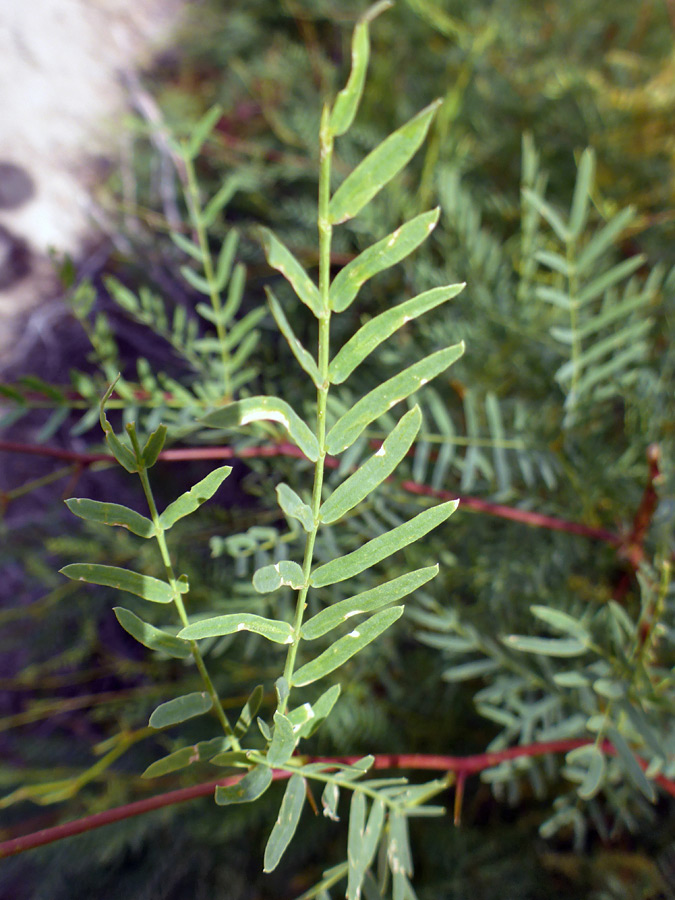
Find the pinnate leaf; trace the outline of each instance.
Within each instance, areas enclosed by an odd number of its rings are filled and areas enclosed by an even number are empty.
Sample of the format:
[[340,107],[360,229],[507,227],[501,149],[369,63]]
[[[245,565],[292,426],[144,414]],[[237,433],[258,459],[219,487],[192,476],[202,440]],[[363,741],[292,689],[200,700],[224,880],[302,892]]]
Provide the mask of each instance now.
[[133,533],[144,538],[154,537],[155,529],[151,520],[133,510],[121,505],[96,501],[84,498],[73,498],[65,501],[70,511],[82,519],[112,526],[120,526],[126,528]]

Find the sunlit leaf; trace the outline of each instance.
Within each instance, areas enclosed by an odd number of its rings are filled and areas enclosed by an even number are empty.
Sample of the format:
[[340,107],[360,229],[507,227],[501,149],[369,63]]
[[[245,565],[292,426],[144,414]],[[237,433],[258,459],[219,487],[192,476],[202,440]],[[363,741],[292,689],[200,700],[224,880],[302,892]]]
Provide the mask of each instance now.
[[378,637],[398,619],[403,614],[403,607],[400,606],[378,612],[348,634],[340,638],[320,655],[296,671],[292,680],[293,685],[300,686],[314,682],[338,668],[350,658]]
[[438,566],[434,565],[407,573],[383,584],[328,606],[302,625],[302,637],[307,640],[312,640],[322,636],[353,616],[372,612],[409,594],[433,578],[438,574]]
[[315,462],[319,454],[318,442],[313,432],[285,401],[278,398],[265,396],[255,396],[237,402],[231,403],[208,414],[200,421],[205,425],[216,428],[241,427],[256,421],[271,421],[279,423],[286,429],[294,442],[311,461]]
[[283,585],[289,586],[298,590],[304,586],[305,580],[302,569],[296,561],[283,560],[275,564],[264,566],[256,571],[253,577],[253,586],[259,593],[266,593],[274,591]]
[[339,684],[334,684],[326,691],[312,704],[306,703],[288,713],[288,717],[298,738],[308,738],[315,732],[326,719],[332,710],[340,694],[341,689]]
[[332,197],[329,207],[329,216],[332,224],[339,224],[355,216],[409,161],[423,142],[432,119],[442,101],[436,100],[418,113],[415,117],[388,137],[365,158],[350,174],[343,182]]
[[293,635],[291,626],[286,622],[267,619],[258,615],[246,613],[235,614],[212,617],[190,624],[180,632],[178,636],[187,640],[197,640],[203,638],[222,636],[245,631],[255,633],[275,643],[286,644],[292,643]]
[[333,281],[330,288],[330,305],[332,310],[338,312],[344,311],[354,300],[365,281],[382,271],[400,262],[416,249],[436,227],[441,209],[437,208],[426,213],[422,213],[364,251],[342,268]]
[[435,378],[461,357],[464,351],[464,342],[460,343],[427,356],[381,384],[359,400],[336,422],[327,435],[327,453],[334,455],[340,453],[349,447],[367,426],[401,401]]
[[463,290],[465,284],[461,283],[429,290],[382,313],[365,323],[338,352],[329,365],[329,378],[332,383],[337,384],[344,382],[354,370],[371,352],[399,328],[428,311],[453,298]]
[[310,582],[313,587],[320,587],[338,582],[356,575],[425,535],[444,521],[457,509],[459,501],[449,501],[423,511],[410,520],[375,538],[345,556],[335,559],[317,568],[311,575]]
[[149,436],[142,451],[142,455],[143,463],[146,468],[151,468],[155,464],[160,453],[164,445],[167,432],[166,425],[160,424],[156,430]]
[[418,405],[403,416],[378,450],[355,472],[340,485],[334,491],[322,505],[319,512],[322,522],[331,523],[337,520],[375,490],[395,469],[408,452],[419,430],[422,418]]
[[272,741],[267,752],[267,761],[271,767],[284,765],[291,757],[296,745],[296,739],[291,721],[284,715],[275,711],[274,718],[274,727]]

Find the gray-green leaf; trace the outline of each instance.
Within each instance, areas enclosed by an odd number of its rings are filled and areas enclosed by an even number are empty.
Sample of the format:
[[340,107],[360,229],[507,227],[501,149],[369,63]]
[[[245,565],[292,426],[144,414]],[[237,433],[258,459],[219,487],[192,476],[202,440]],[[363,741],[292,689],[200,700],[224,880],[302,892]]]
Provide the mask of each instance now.
[[356,575],[425,535],[444,521],[457,509],[459,501],[449,501],[423,511],[410,520],[375,538],[356,550],[321,566],[315,570],[310,579],[311,586],[321,587],[338,582]]
[[656,793],[653,785],[647,778],[641,766],[622,735],[617,729],[610,727],[607,730],[607,735],[616,750],[618,758],[625,773],[633,783],[644,795],[653,804],[656,800]]
[[444,371],[463,355],[464,343],[460,343],[430,355],[379,385],[363,397],[338,420],[328,433],[326,442],[328,454],[335,455],[342,452],[350,446],[367,426],[394,406]]
[[291,757],[296,745],[296,740],[291,721],[284,715],[275,711],[274,718],[274,727],[272,740],[267,753],[267,761],[270,766],[274,767],[284,765]]
[[256,421],[273,421],[282,424],[288,432],[291,438],[309,460],[316,463],[319,453],[318,442],[313,432],[285,401],[278,398],[265,396],[256,396],[229,404],[206,415],[201,421],[205,425],[217,428],[240,427]]
[[255,572],[253,578],[253,586],[260,593],[266,593],[274,591],[283,585],[289,586],[297,590],[301,589],[305,584],[305,580],[302,569],[298,563],[293,561],[283,560],[275,564],[264,566]]
[[294,490],[284,483],[279,483],[276,488],[277,499],[280,507],[287,516],[299,520],[303,528],[306,532],[310,532],[314,527],[314,518],[311,509],[308,504],[304,502]]
[[263,765],[258,765],[240,779],[236,784],[227,786],[217,786],[215,792],[215,801],[217,805],[223,806],[238,803],[246,803],[254,801],[264,794],[272,782],[272,772],[270,768]]
[[177,635],[187,640],[197,640],[203,638],[221,636],[245,631],[255,633],[275,643],[286,644],[292,643],[293,635],[291,626],[286,622],[267,619],[254,614],[242,613],[214,617],[190,624]]
[[207,692],[194,692],[163,703],[154,710],[149,720],[149,725],[154,728],[159,729],[171,726],[206,713],[213,707],[213,700]]
[[301,686],[314,682],[338,668],[350,658],[378,637],[398,619],[403,614],[403,606],[398,606],[377,613],[361,624],[351,632],[339,639],[317,657],[297,670],[294,675],[292,681],[294,686]]
[[329,217],[332,224],[339,224],[355,216],[410,160],[422,143],[426,135],[432,119],[442,100],[438,99],[422,110],[411,120],[388,137],[365,158],[337,189],[330,202],[329,209]]
[[77,580],[127,591],[151,602],[164,603],[170,603],[173,599],[173,592],[169,584],[158,579],[118,567],[94,564],[71,564],[62,568],[60,572],[73,580]]
[[115,607],[113,610],[120,625],[133,637],[144,646],[150,649],[163,652],[174,658],[188,658],[191,654],[191,649],[189,643],[150,624],[145,622],[132,612],[122,607]]
[[155,531],[152,521],[133,510],[121,505],[96,501],[84,498],[73,498],[65,501],[70,511],[80,518],[112,526],[120,526],[126,528],[133,533],[144,538],[154,537]]
[[336,521],[370,494],[393,472],[411,447],[419,430],[422,419],[420,409],[417,404],[413,409],[406,413],[373,456],[339,486],[322,505],[320,509],[321,522],[328,523]]
[[333,281],[330,288],[330,305],[332,310],[336,312],[344,311],[354,300],[365,281],[382,271],[396,264],[408,256],[427,238],[438,222],[440,207],[425,213],[422,213],[364,251],[342,268]]
[[159,517],[160,525],[166,530],[172,527],[175,522],[195,511],[199,506],[212,497],[232,470],[232,466],[224,466],[216,469],[169,505]]
[[264,859],[264,870],[267,874],[275,869],[282,857],[296,830],[304,804],[306,795],[305,779],[300,775],[295,773],[290,779],[286,788],[278,816],[265,848]]
[[329,378],[332,383],[337,384],[344,382],[354,370],[374,349],[405,324],[454,297],[464,289],[466,283],[459,283],[429,290],[382,313],[365,323],[338,352],[329,365]]
[[508,646],[519,651],[557,657],[568,657],[580,655],[585,652],[586,648],[582,642],[575,638],[543,638],[518,635],[509,635],[505,640]]
[[434,565],[410,572],[376,587],[340,601],[327,607],[303,624],[301,632],[304,639],[312,640],[322,636],[348,619],[354,616],[372,612],[409,594],[433,578],[438,574],[438,566]]
[[321,381],[315,360],[295,335],[278,300],[270,289],[265,287],[271,311],[279,329],[285,338],[292,352],[300,365],[318,387]]

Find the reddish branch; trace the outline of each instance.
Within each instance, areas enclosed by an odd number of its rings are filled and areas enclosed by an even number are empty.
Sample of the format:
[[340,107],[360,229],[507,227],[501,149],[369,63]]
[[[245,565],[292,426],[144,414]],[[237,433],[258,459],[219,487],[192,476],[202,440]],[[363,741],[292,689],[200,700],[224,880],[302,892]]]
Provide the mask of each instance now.
[[[518,522],[531,527],[538,527],[575,534],[618,546],[624,543],[619,535],[606,530],[551,516],[494,503],[470,496],[462,496],[459,501],[462,508]],[[159,458],[166,462],[197,460],[245,458],[256,458],[286,456],[303,459],[304,455],[295,445],[285,442],[236,450],[230,447],[206,447],[163,450]],[[0,451],[37,455],[75,463],[81,466],[87,466],[97,462],[112,461],[111,455],[100,453],[84,453],[56,448],[0,440]],[[440,499],[456,499],[456,494],[411,481],[404,481],[401,486],[408,492]],[[339,462],[334,458],[326,457],[326,466],[336,468]]]
[[658,497],[656,489],[656,482],[660,475],[659,463],[660,459],[660,451],[658,445],[652,444],[647,448],[648,478],[640,505],[634,517],[632,528],[621,549],[621,554],[635,570],[644,558],[644,543],[658,503]]
[[[11,839],[0,843],[0,859],[154,810],[212,794],[217,786],[226,786],[237,782],[241,776],[236,775],[169,792],[128,804],[70,822]],[[524,757],[536,757],[552,753],[564,753],[593,742],[585,739],[568,739],[520,746],[466,757],[416,754],[379,755],[374,758],[373,769],[456,772],[459,802],[455,804],[455,821],[458,817],[466,777],[507,761]],[[306,762],[353,764],[360,758],[353,757],[306,758]],[[654,780],[669,794],[675,798],[675,782],[658,774]],[[291,773],[274,770],[273,775],[274,780],[287,779]],[[603,751],[611,756],[617,754],[610,742],[604,742]],[[643,770],[647,768],[647,762],[637,758]]]

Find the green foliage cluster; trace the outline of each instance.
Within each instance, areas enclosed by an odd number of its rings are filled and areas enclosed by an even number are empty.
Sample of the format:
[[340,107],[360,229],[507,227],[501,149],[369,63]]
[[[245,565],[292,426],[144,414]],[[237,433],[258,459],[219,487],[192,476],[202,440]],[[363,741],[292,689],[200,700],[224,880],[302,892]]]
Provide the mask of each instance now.
[[[73,773],[57,740],[46,750],[64,769],[46,781],[39,746],[29,756],[35,770],[2,803],[80,801],[91,782],[105,789],[84,803],[91,810],[125,800],[142,777],[201,778],[245,772],[241,780],[215,789],[222,818],[254,799],[262,812],[243,820],[262,834],[265,817],[273,823],[259,856],[268,872],[310,838],[305,802],[319,786],[324,816],[346,823],[340,839],[323,830],[314,857],[334,863],[288,896],[413,897],[409,820],[444,812],[430,801],[454,783],[450,775],[426,783],[372,775],[373,753],[496,753],[480,777],[499,802],[540,801],[539,832],[581,848],[593,833],[605,841],[654,820],[659,781],[675,779],[672,587],[672,285],[666,252],[655,266],[626,243],[664,197],[633,195],[639,209],[623,208],[624,186],[607,186],[613,166],[623,165],[592,118],[610,110],[619,132],[649,99],[628,52],[608,54],[597,71],[585,62],[595,20],[580,30],[581,4],[553,8],[551,23],[495,3],[488,17],[421,0],[410,0],[378,19],[368,91],[363,92],[374,18],[388,2],[362,15],[352,36],[350,78],[339,93],[331,54],[349,56],[334,22],[362,11],[287,1],[280,26],[266,31],[242,6],[225,18],[215,4],[211,44],[199,50],[212,96],[196,101],[174,86],[164,92],[170,127],[156,138],[159,158],[174,165],[177,180],[159,184],[167,237],[139,235],[153,263],[179,271],[189,303],[174,303],[128,273],[107,277],[105,287],[122,312],[166,342],[171,358],[140,357],[131,372],[109,315],[97,309],[95,286],[83,280],[72,293],[72,309],[92,340],[94,374],[73,373],[73,392],[31,378],[4,388],[14,421],[40,403],[53,409],[39,437],[46,441],[79,406],[76,435],[102,425],[110,454],[141,482],[150,516],[126,505],[85,499],[68,500],[70,511],[87,522],[80,537],[51,539],[50,551],[72,561],[37,611],[56,605],[45,638],[71,601],[81,617],[79,639],[50,661],[54,669],[91,658],[99,642],[85,609],[124,590],[150,603],[114,611],[121,628],[152,653],[149,664],[112,663],[121,678],[144,673],[120,710],[103,702],[91,720],[104,734],[97,763]],[[196,510],[236,477],[229,466],[218,467],[160,510],[148,474],[166,446],[187,442],[204,451],[227,444],[234,460],[245,459],[254,507]],[[641,39],[618,4],[617,27],[651,79],[662,78],[669,61],[653,24]],[[420,823],[413,845],[424,862],[420,890],[449,876],[420,849],[447,840],[448,819]],[[504,755],[507,748],[577,740],[564,756]],[[414,78],[401,28],[413,46],[429,45],[425,79]],[[136,202],[152,204],[153,180],[138,178]],[[607,92],[605,66],[620,68],[622,90]],[[507,56],[519,53],[533,65],[530,83]],[[360,756],[337,765],[309,759],[336,752]],[[318,117],[316,88],[336,98]],[[273,770],[289,776],[281,798],[274,793]],[[211,72],[225,65],[233,76],[216,88]],[[258,301],[263,247],[267,306]],[[118,408],[126,436],[120,438],[108,419]],[[495,160],[490,193],[478,173]],[[319,248],[312,241],[319,181]],[[102,586],[101,599],[79,587],[80,580]],[[214,99],[222,105],[206,112],[188,106]],[[520,188],[508,162],[521,157]],[[461,493],[467,505],[445,527]],[[407,122],[391,134],[379,128],[391,120]],[[209,712],[221,726],[217,737],[205,724]],[[455,786],[459,814],[465,776]],[[150,711],[155,693],[169,698]],[[462,883],[451,896],[470,896]]]

